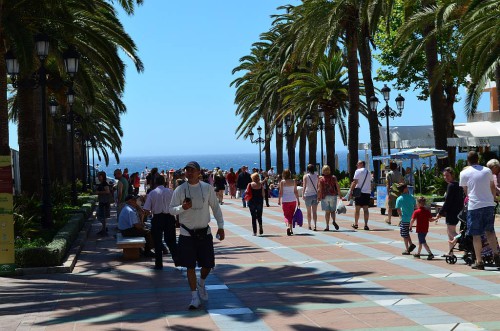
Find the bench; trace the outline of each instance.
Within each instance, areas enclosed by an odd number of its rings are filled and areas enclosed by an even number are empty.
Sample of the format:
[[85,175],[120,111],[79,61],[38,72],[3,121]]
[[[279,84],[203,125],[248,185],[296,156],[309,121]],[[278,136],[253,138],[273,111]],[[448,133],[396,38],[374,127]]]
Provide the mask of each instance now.
[[116,234],[117,243],[117,247],[123,249],[123,255],[124,259],[129,260],[136,260],[140,258],[140,250],[145,247],[146,241],[144,237],[125,237],[120,233]]

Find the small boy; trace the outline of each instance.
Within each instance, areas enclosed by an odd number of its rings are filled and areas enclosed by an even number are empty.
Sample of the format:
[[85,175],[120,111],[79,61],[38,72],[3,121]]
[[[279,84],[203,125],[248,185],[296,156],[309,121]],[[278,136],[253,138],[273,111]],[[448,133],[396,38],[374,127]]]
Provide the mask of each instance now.
[[426,207],[426,198],[422,196],[417,199],[418,204],[418,208],[413,212],[412,219],[410,225],[410,233],[412,230],[413,225],[416,221],[416,232],[418,236],[419,244],[417,253],[413,255],[416,258],[420,258],[420,254],[423,246],[426,250],[428,254],[427,260],[432,260],[434,257],[426,241],[426,236],[428,232],[429,228],[429,222],[433,221],[432,216],[430,212]]
[[410,228],[410,223],[415,206],[415,198],[410,194],[406,184],[402,183],[398,185],[398,189],[402,194],[397,198],[395,206],[401,219],[400,226],[400,236],[404,239],[405,247],[405,251],[402,252],[403,255],[409,255],[416,247],[413,243],[409,234]]

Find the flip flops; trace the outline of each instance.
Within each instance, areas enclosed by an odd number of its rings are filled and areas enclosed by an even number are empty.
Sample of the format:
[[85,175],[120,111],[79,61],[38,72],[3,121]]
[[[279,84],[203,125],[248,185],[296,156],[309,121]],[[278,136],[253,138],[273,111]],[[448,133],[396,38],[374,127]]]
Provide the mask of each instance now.
[[354,224],[353,224],[350,226],[354,229],[358,229],[358,225]]

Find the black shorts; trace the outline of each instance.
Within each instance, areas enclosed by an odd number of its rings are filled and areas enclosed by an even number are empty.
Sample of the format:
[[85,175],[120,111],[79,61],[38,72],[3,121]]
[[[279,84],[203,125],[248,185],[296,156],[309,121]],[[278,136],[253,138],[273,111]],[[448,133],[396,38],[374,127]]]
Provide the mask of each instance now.
[[370,200],[370,193],[361,193],[361,196],[356,198],[355,199],[355,205],[358,206],[369,206]]
[[447,225],[457,225],[459,221],[458,217],[458,214],[447,213],[445,220]]
[[197,266],[207,268],[215,268],[215,259],[213,243],[213,235],[208,235],[202,240],[197,239],[190,236],[180,235],[178,241],[178,264],[183,267],[190,268],[194,268]]

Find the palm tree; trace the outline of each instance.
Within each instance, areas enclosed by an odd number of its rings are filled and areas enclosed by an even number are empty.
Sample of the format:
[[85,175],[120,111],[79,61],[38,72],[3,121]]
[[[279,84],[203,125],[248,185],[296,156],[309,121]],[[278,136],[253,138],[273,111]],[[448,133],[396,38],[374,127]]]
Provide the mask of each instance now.
[[328,48],[336,48],[337,43],[341,42],[345,45],[347,52],[347,66],[349,82],[348,94],[349,98],[348,127],[348,149],[351,156],[348,167],[352,175],[356,167],[358,148],[360,99],[359,101],[360,87],[358,76],[358,58],[357,54],[360,24],[360,12],[363,0],[345,0],[341,1],[311,0],[305,2],[296,8],[301,14],[294,24],[293,30],[297,38],[297,50],[305,60],[317,63]]
[[[50,33],[53,46],[47,62],[54,63],[60,63],[62,50],[70,44],[75,45],[82,54],[81,69],[75,84],[75,89],[88,100],[95,100],[95,90],[92,81],[100,78],[96,73],[100,68],[107,81],[103,86],[110,90],[116,96],[110,100],[120,99],[124,86],[124,65],[118,55],[118,47],[131,57],[135,64],[138,71],[142,71],[143,67],[136,54],[136,47],[130,37],[125,33],[121,24],[117,18],[113,7],[105,1],[68,1],[58,7],[51,7],[39,23],[43,30]],[[23,189],[29,193],[37,190],[39,177],[35,171],[40,167],[32,162],[37,150],[38,141],[33,139],[35,132],[24,132],[24,129],[38,127],[29,124],[38,118],[33,110],[39,108],[30,104],[29,97],[21,97],[23,93],[30,94],[29,90],[21,88],[18,92],[19,101],[19,135],[21,170],[21,176],[23,180]],[[7,44],[17,52],[22,66],[24,62],[22,80],[33,70],[28,59],[33,58],[31,41],[29,47],[25,47],[26,40],[33,40],[25,35],[21,38],[14,33],[9,38]],[[133,1],[122,1],[129,11]],[[63,89],[53,93],[65,93]]]
[[497,103],[500,105],[500,7],[497,0],[474,0],[470,2],[466,12],[461,18],[460,31],[463,35],[463,42],[459,50],[458,58],[463,68],[467,70],[470,75],[472,82],[468,88],[466,102],[466,113],[469,115],[475,112],[481,95],[487,81],[493,79],[496,81],[497,97]]
[[[325,113],[325,127],[327,164],[335,169],[335,125],[338,124],[344,144],[346,144],[346,129],[344,120],[342,119],[346,114],[348,106],[348,89],[349,85],[344,66],[342,56],[338,51],[330,56],[325,55],[318,66],[316,71],[312,72],[299,72],[291,74],[289,78],[291,83],[279,90],[284,93],[284,102],[289,104],[295,114],[304,119],[306,118],[308,114],[313,115],[315,126],[317,125],[319,120],[317,110],[319,106]],[[308,153],[316,155],[316,133],[308,136],[313,139]],[[335,120],[333,128],[330,123],[330,116]],[[317,159],[310,160],[314,165]]]

